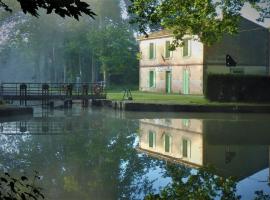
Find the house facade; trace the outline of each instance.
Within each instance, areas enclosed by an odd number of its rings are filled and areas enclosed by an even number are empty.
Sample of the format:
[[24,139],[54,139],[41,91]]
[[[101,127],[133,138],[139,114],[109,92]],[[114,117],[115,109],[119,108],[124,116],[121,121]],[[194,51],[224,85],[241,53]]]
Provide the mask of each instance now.
[[[195,37],[185,36],[183,40],[183,46],[177,48],[173,51],[169,51],[169,47],[174,38],[170,31],[164,30],[152,33],[147,37],[138,37],[140,49],[140,68],[139,89],[143,91],[169,93],[186,94],[194,94],[201,95],[204,91],[205,79],[208,73],[224,73],[243,74],[268,75],[269,71],[270,55],[269,51],[270,45],[270,37],[269,30],[259,25],[242,17],[240,24],[239,33],[236,35],[225,35],[221,41],[211,46],[207,46],[202,43]],[[230,68],[226,64],[226,56],[229,56],[236,62],[236,66]]]

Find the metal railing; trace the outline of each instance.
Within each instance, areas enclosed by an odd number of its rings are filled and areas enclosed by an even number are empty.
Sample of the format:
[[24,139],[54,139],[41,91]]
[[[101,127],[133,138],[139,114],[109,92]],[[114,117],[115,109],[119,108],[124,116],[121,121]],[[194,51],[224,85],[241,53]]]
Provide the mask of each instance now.
[[76,99],[91,98],[97,98],[106,97],[105,82],[99,82],[91,83],[93,82],[83,83],[11,83],[7,82],[0,84],[0,97],[6,100],[19,99],[40,100],[44,98],[48,98],[52,99],[57,98],[68,98],[68,97]]

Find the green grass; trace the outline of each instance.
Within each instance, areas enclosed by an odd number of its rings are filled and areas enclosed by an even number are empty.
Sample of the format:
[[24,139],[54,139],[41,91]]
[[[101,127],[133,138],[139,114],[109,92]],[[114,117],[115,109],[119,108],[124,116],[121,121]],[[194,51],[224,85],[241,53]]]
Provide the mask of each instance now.
[[[242,103],[238,103],[230,102],[226,103],[220,102],[211,102],[204,97],[205,96],[191,95],[187,95],[171,94],[157,93],[147,92],[135,91],[131,91],[133,99],[133,102],[144,103],[168,104],[183,104],[204,105],[268,105],[270,104]],[[107,96],[108,100],[122,100],[124,93],[123,91],[114,90],[112,91],[108,91]]]
[[[134,102],[153,103],[157,103],[176,104],[205,104],[209,103],[207,99],[206,99],[202,96],[188,95],[190,96],[175,94],[170,94],[156,93],[144,92],[136,91],[132,91],[132,95],[133,99]],[[113,91],[108,91],[107,96],[108,99],[113,100],[122,100],[124,94],[123,92]]]

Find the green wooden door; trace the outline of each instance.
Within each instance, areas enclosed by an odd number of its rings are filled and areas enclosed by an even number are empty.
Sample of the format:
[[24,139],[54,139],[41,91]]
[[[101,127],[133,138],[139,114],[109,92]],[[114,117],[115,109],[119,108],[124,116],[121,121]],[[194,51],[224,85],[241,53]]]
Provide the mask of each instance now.
[[183,72],[183,94],[189,94],[189,71],[186,69],[184,69]]
[[166,71],[166,93],[171,93],[171,83],[172,79],[171,75],[171,71]]

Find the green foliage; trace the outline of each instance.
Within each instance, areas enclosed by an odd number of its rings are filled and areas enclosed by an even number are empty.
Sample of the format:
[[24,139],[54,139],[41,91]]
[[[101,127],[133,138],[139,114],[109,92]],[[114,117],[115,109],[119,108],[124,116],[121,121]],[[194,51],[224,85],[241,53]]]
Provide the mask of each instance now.
[[41,188],[40,188],[36,186],[35,185],[36,180],[39,179],[39,178],[37,171],[33,179],[34,180],[29,180],[26,176],[22,176],[19,178],[12,177],[9,173],[3,173],[0,178],[0,199],[11,200],[22,200],[33,199],[37,200],[45,198],[41,191]]
[[206,92],[206,98],[212,101],[231,102],[229,101],[236,102],[270,102],[270,77],[262,76],[245,75],[241,75],[209,74],[207,79]]
[[[62,17],[68,16],[69,17],[73,17],[79,21],[79,17],[83,14],[85,14],[93,18],[96,14],[89,8],[89,4],[85,2],[80,0],[62,1],[41,0],[38,1],[34,0],[17,0],[20,4],[20,6],[22,10],[25,14],[29,13],[34,16],[39,16],[38,11],[41,8],[46,10],[47,14],[51,14],[53,11],[58,15]],[[9,5],[2,0],[0,0],[0,8],[5,8],[3,9],[9,12],[13,12]]]
[[236,195],[236,182],[231,178],[222,178],[214,174],[214,170],[209,167],[201,168],[194,172],[189,168],[181,165],[171,164],[166,165],[168,176],[172,178],[172,184],[167,186],[158,194],[150,194],[145,197],[146,200],[172,200],[176,199],[195,200],[210,200],[218,198],[218,199],[225,200],[225,199],[236,200],[240,199],[240,196]]
[[101,71],[107,75],[107,82],[114,78],[113,82],[120,83],[127,83],[127,82],[131,84],[137,81],[138,73],[138,62],[136,58],[138,47],[130,27],[124,21],[116,23],[115,22],[107,21],[106,25],[99,29],[89,32],[88,36],[88,40],[92,50],[101,67]]
[[260,12],[262,20],[269,15],[270,7],[270,1],[261,0],[253,1],[249,0],[233,1],[226,0],[224,1],[198,0],[193,0],[189,1],[183,0],[132,0],[132,4],[129,9],[129,12],[134,16],[130,23],[134,23],[138,25],[139,31],[147,35],[147,31],[149,28],[156,29],[164,28],[165,29],[171,30],[175,37],[173,44],[174,47],[181,45],[181,41],[186,34],[194,35],[205,44],[210,45],[221,39],[224,34],[232,34],[237,33],[240,11],[245,3],[251,3],[254,9],[258,10]]
[[255,200],[270,200],[270,195],[266,194],[262,191],[256,191],[255,194],[256,195],[254,199]]

